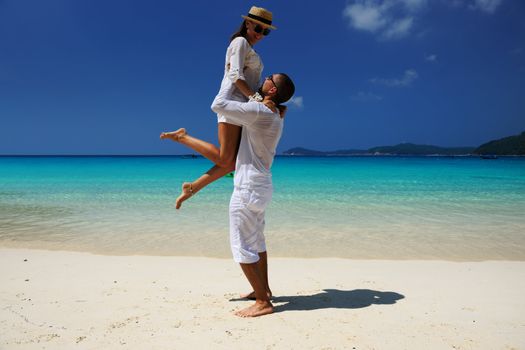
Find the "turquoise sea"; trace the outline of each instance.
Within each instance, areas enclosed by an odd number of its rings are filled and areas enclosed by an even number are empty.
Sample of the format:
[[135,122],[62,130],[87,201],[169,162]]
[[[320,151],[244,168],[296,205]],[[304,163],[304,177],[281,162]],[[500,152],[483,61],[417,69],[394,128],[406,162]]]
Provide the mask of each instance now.
[[[376,259],[525,260],[525,158],[501,157],[495,161],[469,157],[277,157],[273,166],[274,196],[267,213],[266,228],[267,243],[270,256],[315,257],[337,257],[361,259]],[[212,165],[203,158],[174,157],[0,157],[0,247],[19,247],[86,251],[107,254],[186,255],[230,258],[228,239],[228,205],[232,187],[232,178],[223,178],[202,191],[185,203],[179,212],[172,207],[182,182],[195,178]]]

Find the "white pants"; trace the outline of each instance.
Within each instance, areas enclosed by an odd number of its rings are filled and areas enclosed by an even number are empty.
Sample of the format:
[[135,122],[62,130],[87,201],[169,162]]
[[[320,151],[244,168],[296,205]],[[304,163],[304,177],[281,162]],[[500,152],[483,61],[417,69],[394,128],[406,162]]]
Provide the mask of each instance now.
[[265,219],[265,210],[272,197],[272,187],[266,187],[258,189],[241,189],[235,188],[232,194],[229,210],[230,222],[230,241],[232,254],[235,262],[240,263],[254,263],[258,261],[259,257],[258,253],[265,252],[266,248],[264,233]]

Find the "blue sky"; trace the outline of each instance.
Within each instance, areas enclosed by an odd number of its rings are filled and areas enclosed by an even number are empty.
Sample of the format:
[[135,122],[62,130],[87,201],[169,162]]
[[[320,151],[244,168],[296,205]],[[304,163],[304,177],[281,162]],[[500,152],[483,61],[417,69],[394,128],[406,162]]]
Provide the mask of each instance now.
[[368,147],[408,142],[450,146],[476,146],[489,140],[519,133],[525,130],[525,2],[517,0],[439,0],[259,1],[255,3],[242,1],[142,1],[0,0],[0,154],[189,154],[183,146],[158,140],[159,132],[184,126],[197,137],[216,142],[216,118],[209,108],[222,80],[224,59],[229,36],[238,26],[251,5],[266,7],[274,12],[274,24],[279,28],[255,46],[265,65],[264,73],[288,72],[297,84],[296,95],[290,106],[279,151],[298,146],[322,150]]

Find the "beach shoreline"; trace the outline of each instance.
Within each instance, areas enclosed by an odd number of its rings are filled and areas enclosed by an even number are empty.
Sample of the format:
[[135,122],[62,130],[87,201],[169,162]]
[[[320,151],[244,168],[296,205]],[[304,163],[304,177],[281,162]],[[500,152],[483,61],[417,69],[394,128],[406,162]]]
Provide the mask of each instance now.
[[355,260],[335,258],[269,258],[270,285],[274,293],[275,314],[254,319],[242,319],[233,315],[233,311],[249,305],[249,301],[237,300],[239,293],[247,292],[249,288],[239,267],[230,259],[166,256],[116,256],[64,251],[0,248],[0,272],[3,282],[0,288],[0,324],[3,330],[0,340],[1,349],[139,348],[163,349],[167,348],[260,349],[495,349],[522,349],[525,343],[525,302],[522,297],[525,292],[525,261],[458,262],[426,260]]
[[[451,241],[429,242],[426,247],[420,242],[416,244],[402,240],[389,242],[389,246],[376,242],[378,246],[374,246],[370,243],[359,241],[358,237],[352,238],[353,246],[349,244],[337,246],[330,246],[330,242],[314,242],[315,249],[306,254],[302,246],[300,250],[288,245],[279,234],[272,233],[267,235],[268,243],[268,250],[273,258],[292,259],[328,259],[332,258],[348,260],[380,261],[434,261],[457,262],[477,262],[504,261],[525,262],[525,254],[520,241],[513,245],[506,241],[508,247],[492,250],[487,247],[483,247],[483,242],[472,242],[471,246],[467,248],[464,243]],[[62,242],[35,240],[29,241],[16,241],[0,240],[0,249],[35,250],[42,250],[56,252],[74,252],[105,256],[148,256],[171,257],[204,258],[231,260],[231,254],[227,238],[216,242],[215,252],[208,248],[200,249],[196,243],[181,242],[179,246],[175,240],[164,245],[157,244],[146,247],[136,244],[126,245],[130,242],[123,242],[120,247],[115,247],[115,242],[105,245],[95,241],[81,241],[73,239]]]

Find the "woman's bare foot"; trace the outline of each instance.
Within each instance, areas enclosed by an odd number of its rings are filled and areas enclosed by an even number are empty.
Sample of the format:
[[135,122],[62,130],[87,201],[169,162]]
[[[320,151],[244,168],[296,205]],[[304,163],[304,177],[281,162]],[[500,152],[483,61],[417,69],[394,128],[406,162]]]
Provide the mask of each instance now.
[[[240,297],[241,298],[243,299],[256,300],[255,293],[255,291],[250,292],[252,293],[245,294],[241,294]],[[271,290],[268,290],[267,293],[268,298],[270,299],[272,298],[272,294]]]
[[244,309],[235,312],[235,316],[236,315],[240,317],[256,317],[264,315],[273,313],[274,309],[273,310],[273,305],[268,301],[256,301],[253,305]]
[[160,135],[160,139],[171,139],[176,142],[180,142],[182,138],[186,136],[187,134],[186,130],[187,129],[183,128],[178,129],[178,130],[170,132],[162,132]]
[[180,209],[181,206],[183,202],[190,198],[195,193],[192,186],[192,183],[186,182],[185,181],[182,185],[182,189],[181,193],[177,199],[176,200],[176,206],[175,204],[176,209]]

